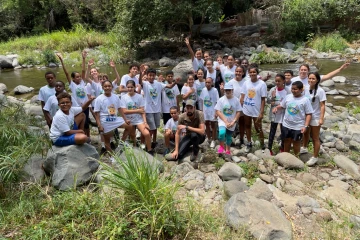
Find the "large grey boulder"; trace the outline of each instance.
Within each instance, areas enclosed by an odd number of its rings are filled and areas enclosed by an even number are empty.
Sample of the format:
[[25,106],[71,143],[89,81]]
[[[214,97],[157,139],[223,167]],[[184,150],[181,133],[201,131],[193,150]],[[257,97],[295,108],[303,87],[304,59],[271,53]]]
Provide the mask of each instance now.
[[356,124],[352,124],[348,125],[347,131],[347,135],[350,135],[352,140],[359,142],[360,142],[360,125]]
[[219,169],[218,174],[223,181],[234,180],[240,180],[242,176],[244,173],[243,169],[235,163],[227,162]]
[[178,62],[167,57],[162,57],[159,61],[159,66],[162,67],[175,66],[177,63]]
[[181,78],[183,82],[187,79],[187,74],[188,76],[189,72],[193,72],[192,62],[190,58],[189,60],[188,60],[181,62],[172,69],[172,70],[174,73],[174,79],[178,78],[179,77]]
[[3,83],[0,83],[0,93],[4,93],[8,92],[7,86]]
[[303,169],[304,167],[304,163],[299,159],[293,155],[289,153],[285,152],[281,153],[280,153],[275,156],[275,161],[281,166],[282,166],[286,169]]
[[336,187],[329,187],[318,194],[320,198],[328,202],[332,202],[334,207],[333,209],[335,209],[339,208],[343,210],[347,211],[351,213],[359,213],[360,211],[360,201],[357,199],[352,195],[345,191],[344,189]]
[[225,195],[229,198],[238,193],[243,192],[248,190],[249,188],[244,182],[237,180],[232,180],[224,182],[224,191]]
[[42,156],[38,155],[32,155],[25,165],[23,171],[22,178],[24,181],[33,182],[41,182],[42,179],[45,175],[45,173],[43,169],[42,168],[42,164],[43,164],[45,160]]
[[22,94],[31,92],[35,89],[32,87],[28,87],[21,85],[18,86],[14,88],[14,93],[17,94]]
[[8,58],[7,56],[1,55],[0,56],[0,69],[5,68],[13,68],[12,62],[13,63],[12,59]]
[[359,166],[353,161],[347,157],[342,155],[335,155],[333,159],[337,166],[343,169],[344,170],[356,179],[360,179],[360,177]]
[[53,146],[48,152],[47,157],[43,165],[45,172],[52,175],[52,185],[56,188],[60,190],[67,190],[72,188],[76,186],[80,186],[89,182],[93,179],[93,175],[97,170],[99,166],[98,159],[99,159],[99,155],[94,146],[87,144],[82,145],[73,145],[62,147]]
[[265,200],[256,198],[252,196],[249,196],[245,193],[239,193],[230,198],[230,199],[226,204],[224,208],[225,216],[228,224],[233,228],[238,229],[242,227],[246,227],[256,239],[283,240],[287,240],[292,239],[292,228],[290,223],[279,208],[274,204]]

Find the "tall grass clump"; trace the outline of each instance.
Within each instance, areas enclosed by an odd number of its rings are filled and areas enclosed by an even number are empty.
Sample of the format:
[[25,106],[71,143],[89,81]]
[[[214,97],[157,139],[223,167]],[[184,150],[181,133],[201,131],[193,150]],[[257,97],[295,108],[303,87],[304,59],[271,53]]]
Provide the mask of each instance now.
[[252,54],[249,60],[251,62],[252,62],[259,64],[267,64],[286,63],[288,62],[288,58],[285,54],[277,52],[262,52],[258,53]]
[[331,51],[336,52],[341,52],[345,50],[348,46],[346,40],[338,33],[329,33],[331,34],[322,35],[318,35],[314,38],[309,40],[309,47],[310,47],[320,52],[327,52]]
[[0,182],[8,182],[17,180],[26,162],[33,154],[42,152],[43,148],[49,144],[48,138],[40,127],[37,121],[31,116],[27,115],[21,105],[7,104],[1,101],[0,106]]
[[110,182],[112,187],[123,191],[127,210],[134,223],[139,227],[138,232],[139,236],[145,236],[147,238],[156,238],[167,239],[186,230],[186,220],[183,213],[178,208],[178,201],[173,197],[179,188],[178,184],[160,174],[159,170],[155,163],[147,160],[145,155],[141,156],[136,155],[128,148],[125,152],[126,158],[126,162],[116,157],[120,170],[104,165],[103,165],[106,170],[105,179]]

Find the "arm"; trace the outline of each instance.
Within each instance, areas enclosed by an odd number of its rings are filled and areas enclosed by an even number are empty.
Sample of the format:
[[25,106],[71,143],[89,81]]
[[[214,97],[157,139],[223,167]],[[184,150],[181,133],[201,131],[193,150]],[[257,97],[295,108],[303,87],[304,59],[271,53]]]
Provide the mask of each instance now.
[[325,101],[321,101],[323,102],[320,102],[320,116],[319,123],[320,127],[324,122],[325,108]]
[[260,113],[257,119],[257,121],[261,121],[263,118],[265,106],[265,97],[262,97],[261,102]]
[[188,129],[186,130],[197,133],[201,135],[204,135],[205,133],[205,123],[204,125],[203,123],[199,125],[199,128],[196,128],[188,126]]
[[306,114],[305,122],[305,126],[302,128],[301,129],[301,133],[305,133],[307,130],[307,129],[309,126],[312,116],[312,114]]
[[91,103],[95,98],[96,97],[90,96],[88,101],[83,104],[82,109],[84,111],[88,108]]
[[86,79],[88,76],[85,70],[85,61],[87,56],[87,52],[84,50],[82,53],[82,76],[81,74],[82,78],[82,79]]
[[95,112],[95,119],[99,130],[100,134],[103,133],[104,130],[101,124],[100,119],[100,112]]
[[126,117],[123,111],[122,112],[122,108],[118,108],[118,113],[119,111],[120,115],[124,120],[126,124],[130,125],[130,120],[126,119]]
[[182,94],[183,101],[184,100],[186,100],[189,96],[195,92],[195,88],[190,88],[190,91],[188,93],[184,94]]
[[216,111],[216,115],[224,122],[226,126],[230,124],[228,123],[227,120],[221,111],[217,110]]
[[279,106],[274,107],[272,111],[274,114],[280,109],[284,109],[281,105],[277,105]]
[[267,98],[267,103],[273,105],[271,106],[275,105],[276,89],[272,88],[269,92]]
[[245,94],[241,93],[243,94],[241,94],[240,103],[242,107],[244,103]]
[[64,64],[62,55],[59,53],[56,54],[60,61],[65,75],[67,79],[69,84],[71,83],[71,79],[69,74],[66,69]]
[[342,70],[347,68],[350,64],[351,63],[346,63],[344,64],[339,68],[325,75],[321,78],[321,82],[329,79],[333,77],[342,71]]
[[113,82],[114,83],[117,85],[119,84],[120,80],[121,79],[119,74],[116,68],[116,66],[113,60],[111,60],[110,63],[110,67],[112,67],[114,72],[115,72],[116,78]]
[[189,37],[185,38],[185,42],[189,51],[191,55],[191,60],[193,61],[195,56],[194,52],[190,45],[189,38],[187,38]]
[[177,84],[180,82],[180,78],[175,78],[177,79],[170,84],[168,84],[164,87],[167,88],[172,88]]
[[137,113],[141,114],[145,113],[144,108],[145,107],[141,107],[141,108],[133,110],[129,110],[125,108],[121,108],[123,112],[125,115],[128,114],[132,114]]
[[[86,74],[86,78],[84,80],[89,83],[92,84],[93,81],[91,79],[89,75],[90,75],[90,72],[91,68],[94,64],[94,59],[90,59],[88,63],[88,65],[87,70],[85,76]],[[85,67],[84,68],[85,70]]]
[[41,101],[42,110],[47,124],[50,126],[52,123],[52,118],[49,112],[50,111],[47,111],[43,109],[44,107],[43,101]]

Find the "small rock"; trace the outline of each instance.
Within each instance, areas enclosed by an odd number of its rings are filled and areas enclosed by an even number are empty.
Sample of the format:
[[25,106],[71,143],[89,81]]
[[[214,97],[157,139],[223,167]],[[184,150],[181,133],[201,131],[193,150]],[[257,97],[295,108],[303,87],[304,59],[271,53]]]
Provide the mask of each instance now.
[[341,188],[347,191],[350,187],[350,185],[348,183],[335,179],[328,181],[328,184],[332,187],[334,187]]
[[223,181],[234,180],[239,180],[242,176],[244,173],[243,169],[235,163],[227,162],[219,169],[218,174]]
[[180,164],[176,166],[175,165],[172,169],[172,173],[178,178],[182,178],[183,177],[189,172],[195,169],[189,164],[191,163],[185,162]]
[[336,100],[345,99],[345,97],[341,96],[335,96],[334,99]]
[[285,181],[283,179],[279,178],[278,178],[276,182],[276,187],[281,190],[285,185]]
[[356,96],[360,95],[360,92],[356,91],[352,91],[354,92],[349,92],[349,95],[352,96]]
[[221,189],[223,187],[223,183],[219,177],[216,173],[209,173],[211,174],[207,174],[205,180],[205,190],[207,191],[211,189]]
[[35,89],[32,87],[27,87],[22,85],[18,85],[18,86],[14,88],[14,93],[17,94],[22,94],[31,92]]
[[347,148],[345,144],[342,140],[339,140],[335,142],[335,147],[338,151],[342,152],[347,150]]
[[322,210],[324,211],[320,211],[316,213],[316,220],[319,221],[323,221],[328,222],[332,220],[332,217],[330,212],[325,209]]
[[257,180],[250,188],[247,192],[247,195],[257,197],[255,198],[263,199],[269,201],[272,199],[273,195],[273,194],[267,186],[266,183],[259,179],[257,179]]
[[336,76],[331,79],[336,83],[345,83],[346,82],[346,78],[342,76]]
[[320,173],[319,175],[323,180],[327,180],[331,177],[330,176],[329,174],[324,172],[325,173]]
[[258,169],[261,173],[265,173],[264,174],[268,172],[268,171],[264,165],[260,164],[259,163]]
[[8,92],[7,86],[3,83],[0,83],[0,93],[4,93]]
[[335,85],[335,82],[334,81],[330,79],[331,80],[327,80],[320,83],[320,86],[329,87],[331,87]]
[[338,95],[339,94],[338,90],[334,89],[325,93],[327,94],[325,95]]
[[356,141],[350,140],[349,144],[349,148],[352,150],[358,151],[359,153],[360,149],[360,143],[359,143]]
[[264,174],[260,174],[259,177],[260,179],[267,183],[272,184],[274,182],[274,178],[271,176]]
[[251,153],[250,152],[247,156],[247,158],[251,161],[258,161],[261,159],[255,155]]
[[343,90],[338,90],[339,94],[347,96],[349,95],[349,93]]
[[305,172],[302,172],[297,174],[296,179],[297,179],[304,183],[313,183],[317,181],[317,178],[313,175],[309,173]]

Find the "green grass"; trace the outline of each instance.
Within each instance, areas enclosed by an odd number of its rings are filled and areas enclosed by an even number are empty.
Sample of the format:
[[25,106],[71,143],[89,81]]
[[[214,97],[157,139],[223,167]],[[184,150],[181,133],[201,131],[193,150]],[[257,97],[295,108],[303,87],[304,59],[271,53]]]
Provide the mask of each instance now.
[[254,184],[256,180],[256,178],[258,178],[260,174],[260,172],[258,169],[258,163],[256,162],[248,162],[246,163],[241,163],[237,164],[244,170],[244,177],[248,179],[248,185],[250,186]]
[[122,36],[115,33],[104,33],[86,29],[79,25],[77,25],[73,31],[67,31],[63,30],[37,36],[16,38],[6,42],[0,43],[0,54],[19,54],[19,63],[32,65],[39,64],[45,64],[48,62],[49,52],[52,52],[56,51],[64,53],[64,58],[72,58],[65,63],[78,64],[81,60],[81,51],[87,48],[96,49],[95,53],[88,56],[103,64],[108,63],[111,58],[118,63],[124,58],[130,57],[130,50],[122,46],[126,45]]
[[329,34],[323,35],[319,35],[314,38],[311,38],[309,42],[309,47],[310,47],[320,52],[326,52],[330,51],[337,52],[341,52],[345,50],[348,46],[346,41],[344,38],[343,39],[339,33],[331,33]]
[[287,57],[285,54],[277,52],[262,52],[258,53],[252,54],[249,60],[249,62],[253,62],[259,64],[274,64],[287,63],[288,61]]

